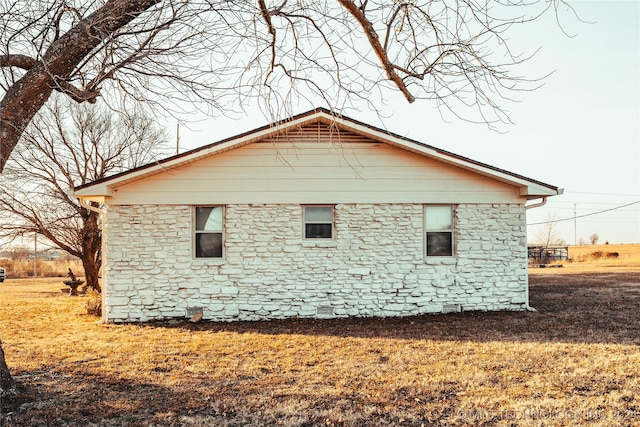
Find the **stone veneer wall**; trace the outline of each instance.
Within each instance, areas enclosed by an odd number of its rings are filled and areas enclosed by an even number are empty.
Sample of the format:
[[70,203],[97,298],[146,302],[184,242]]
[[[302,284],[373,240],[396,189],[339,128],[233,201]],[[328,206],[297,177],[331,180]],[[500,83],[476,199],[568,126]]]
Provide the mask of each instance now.
[[225,215],[225,260],[194,259],[192,255],[192,208],[188,206],[154,205],[110,207],[107,215],[106,314],[108,322],[140,321],[187,316],[187,309],[201,307],[205,319],[225,321],[299,317],[400,316],[455,310],[458,303],[463,310],[524,310],[528,303],[528,289],[524,206],[520,204],[461,204],[456,206],[456,257],[424,258],[423,204],[339,204],[335,206],[336,235],[333,241],[306,241],[302,239],[302,209],[300,205],[268,205],[227,205]]

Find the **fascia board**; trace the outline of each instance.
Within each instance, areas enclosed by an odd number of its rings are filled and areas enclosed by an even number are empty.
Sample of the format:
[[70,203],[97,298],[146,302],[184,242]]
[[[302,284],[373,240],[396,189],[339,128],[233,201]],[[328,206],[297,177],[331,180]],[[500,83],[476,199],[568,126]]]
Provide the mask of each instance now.
[[75,198],[86,200],[102,204],[106,204],[105,203],[107,197],[102,195],[84,195],[78,194],[77,192],[73,194]]
[[519,177],[504,171],[496,170],[495,168],[465,159],[399,136],[393,135],[366,125],[349,121],[334,117],[333,120],[339,124],[339,126],[357,133],[367,136],[372,139],[416,153],[454,166],[472,172],[477,173],[482,175],[517,187],[519,195],[524,196],[549,196],[561,194],[563,193],[555,188],[550,186],[546,186],[524,177]]
[[178,155],[160,162],[144,166],[137,170],[130,171],[76,190],[74,194],[80,196],[86,194],[94,195],[98,194],[107,196],[113,193],[113,188],[186,165],[239,147],[283,133],[294,127],[301,127],[310,122],[317,121],[319,116],[326,116],[327,114],[320,111],[291,120],[285,121],[238,136],[189,152],[184,155]]
[[112,192],[111,188],[106,184],[98,184],[77,190],[73,191],[73,196],[79,198],[90,199],[93,201],[98,201],[91,198],[94,197],[100,197],[102,198],[110,196]]

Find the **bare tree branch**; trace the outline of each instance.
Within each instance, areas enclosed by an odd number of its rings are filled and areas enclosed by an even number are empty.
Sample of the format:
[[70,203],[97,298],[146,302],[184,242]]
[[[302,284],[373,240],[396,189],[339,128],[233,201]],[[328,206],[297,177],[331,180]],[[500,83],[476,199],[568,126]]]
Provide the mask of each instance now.
[[37,62],[35,59],[25,55],[17,54],[12,55],[0,55],[0,67],[16,67],[21,69],[28,70],[35,66]]
[[99,96],[106,97],[115,110],[129,108],[132,102],[145,103],[168,114],[180,115],[190,108],[214,115],[239,110],[256,99],[272,119],[281,119],[302,101],[317,106],[319,99],[330,108],[361,102],[377,110],[388,90],[400,91],[407,101],[426,100],[462,119],[487,123],[511,122],[500,102],[510,99],[508,92],[535,87],[535,83],[512,72],[525,58],[514,53],[505,35],[512,26],[524,24],[550,12],[560,16],[563,0],[433,2],[382,0],[353,0],[298,2],[283,0],[192,0],[188,1],[170,0],[18,0],[0,3],[0,87],[5,92],[0,105],[0,171],[29,120],[55,89],[80,102],[92,102]]
[[77,88],[67,81],[56,78],[54,80],[55,89],[62,93],[67,94],[70,98],[79,103],[85,102],[94,103],[96,102],[96,98],[100,95],[100,92],[96,90],[84,90]]
[[[56,80],[64,80],[71,75],[77,65],[92,51],[101,44],[114,32],[131,22],[143,12],[158,4],[160,0],[108,0],[102,7],[78,22],[59,38],[55,38],[46,48],[40,60],[9,88],[0,102],[0,171],[1,173],[7,160],[17,143],[20,136],[37,111],[43,106],[56,84]],[[58,16],[54,26],[59,27]]]
[[364,10],[356,6],[352,0],[338,0],[341,5],[349,12],[362,27],[364,32],[380,62],[387,76],[398,88],[405,97],[407,101],[411,103],[415,101],[415,97],[410,93],[404,82],[395,71],[394,66],[380,42],[378,35],[374,28],[373,24],[366,18]]

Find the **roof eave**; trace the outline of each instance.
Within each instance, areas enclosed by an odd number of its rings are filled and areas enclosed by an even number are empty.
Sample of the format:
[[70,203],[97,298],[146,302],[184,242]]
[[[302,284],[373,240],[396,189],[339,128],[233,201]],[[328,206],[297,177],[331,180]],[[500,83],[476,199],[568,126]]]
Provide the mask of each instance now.
[[518,188],[518,194],[529,199],[562,194],[563,190],[556,187],[515,174],[442,150],[409,139],[350,119],[348,121],[335,116],[334,122],[339,122],[342,127],[356,133],[367,136],[372,139],[438,160],[456,167],[486,176]]
[[86,194],[109,196],[112,192],[112,188],[145,178],[162,172],[180,167],[220,153],[234,149],[278,134],[296,126],[300,127],[317,121],[328,114],[326,110],[319,109],[303,114],[292,119],[273,124],[199,148],[150,164],[87,184],[75,188],[74,195],[79,196]]
[[290,119],[275,123],[202,147],[129,171],[77,187],[74,194],[79,197],[98,196],[109,197],[112,193],[112,188],[192,163],[205,158],[283,133],[293,128],[319,122],[329,125],[334,124],[338,127],[380,142],[401,148],[451,165],[517,187],[519,196],[529,199],[562,194],[562,190],[556,187],[451,153],[372,126],[362,122],[334,114],[328,110],[320,108],[301,114]]

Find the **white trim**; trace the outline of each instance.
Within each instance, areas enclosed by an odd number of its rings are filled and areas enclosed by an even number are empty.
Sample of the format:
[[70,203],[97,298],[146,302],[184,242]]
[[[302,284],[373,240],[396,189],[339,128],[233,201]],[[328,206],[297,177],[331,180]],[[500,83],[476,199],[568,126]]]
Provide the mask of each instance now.
[[[192,260],[207,260],[220,261],[225,259],[225,225],[226,205],[212,205],[204,204],[202,205],[191,205],[191,211],[192,225],[191,229],[192,245],[191,243],[192,253]],[[206,208],[207,207],[215,208],[219,207],[222,209],[221,220],[222,221],[221,230],[197,230],[197,208]],[[198,234],[221,234],[221,257],[203,256],[198,257],[196,243]]]
[[[444,258],[449,259],[457,257],[456,248],[456,225],[455,221],[457,204],[424,204],[422,209],[423,221],[423,232],[424,258],[430,260],[438,258]],[[451,232],[451,255],[429,255],[427,248],[427,232]],[[428,229],[426,224],[427,218],[427,209],[431,207],[449,207],[451,212],[451,229],[447,230],[432,230]]]

